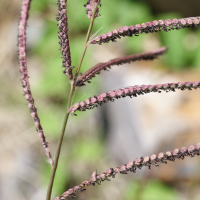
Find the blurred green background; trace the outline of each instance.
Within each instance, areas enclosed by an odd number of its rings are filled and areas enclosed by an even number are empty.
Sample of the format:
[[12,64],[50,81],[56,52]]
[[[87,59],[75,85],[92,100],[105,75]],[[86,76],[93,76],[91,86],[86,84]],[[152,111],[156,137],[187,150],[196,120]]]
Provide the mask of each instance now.
[[[1,173],[1,182],[8,180],[12,182],[14,177],[19,188],[9,198],[14,195],[16,199],[40,198],[44,195],[49,178],[50,166],[45,160],[45,155],[38,138],[34,139],[26,138],[22,133],[30,134],[37,138],[29,113],[20,85],[20,76],[18,71],[16,41],[17,35],[17,25],[21,4],[20,0],[0,2],[0,38],[1,44],[0,81],[1,85],[0,89],[1,119],[6,121],[0,122],[2,145],[1,152],[5,162],[1,162],[4,166]],[[61,129],[70,86],[69,82],[62,72],[60,47],[58,43],[58,29],[56,19],[57,10],[56,1],[50,0],[36,1],[32,0],[27,33],[27,55],[31,86],[39,116],[53,155],[55,155],[55,150]],[[55,196],[60,195],[69,188],[74,186],[89,178],[95,169],[102,171],[114,164],[114,161],[110,161],[104,146],[105,140],[101,124],[93,118],[95,111],[79,113],[77,117],[71,117],[69,121],[57,172],[53,191]],[[114,0],[108,1],[102,0],[100,11],[101,16],[97,18],[94,25],[93,34],[101,28],[97,35],[99,35],[120,27],[132,25],[158,19],[162,19],[188,17],[177,11],[161,13],[154,11],[148,1],[130,0]],[[178,31],[153,33],[161,45],[169,46],[170,50],[162,61],[162,68],[168,72],[177,72],[189,69],[195,73],[200,71],[200,29],[185,29]],[[85,0],[68,0],[68,14],[69,34],[72,65],[77,67],[81,55],[89,21],[85,13]],[[126,188],[119,192],[119,199],[129,200],[133,199],[150,200],[162,199],[166,200],[181,199],[179,192],[172,187],[158,180],[153,180],[146,178],[146,182],[142,188],[140,180],[130,179]],[[138,53],[144,51],[148,36],[144,34],[138,37],[123,38],[119,41],[124,54]],[[111,183],[105,183],[101,186],[89,187],[84,194],[77,193],[79,199],[86,199],[90,200],[101,199],[112,199],[112,191],[101,191]],[[92,83],[77,91],[73,101],[75,103],[98,93],[100,84],[100,75]],[[23,169],[27,165],[36,171],[31,184],[31,178],[19,181],[16,174],[12,173],[12,169]],[[83,72],[95,64],[95,58],[92,53],[97,47],[91,44],[85,57],[81,70]],[[30,162],[21,166],[19,156],[25,155],[27,161],[31,157]],[[0,196],[2,200],[8,199],[6,189],[2,186],[2,192]],[[118,186],[125,181],[126,177],[120,182],[111,181]],[[11,168],[8,174],[4,163]],[[42,190],[40,197],[39,189]],[[33,193],[39,195],[34,197]],[[22,188],[27,188],[24,192]],[[114,44],[110,43],[108,47]],[[23,186],[28,181],[27,185]]]

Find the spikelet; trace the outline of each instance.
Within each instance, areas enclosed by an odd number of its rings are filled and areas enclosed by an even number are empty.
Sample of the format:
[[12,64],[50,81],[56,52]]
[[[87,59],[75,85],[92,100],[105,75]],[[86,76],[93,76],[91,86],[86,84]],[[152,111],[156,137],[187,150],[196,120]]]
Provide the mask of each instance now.
[[[100,3],[100,0],[90,0],[83,6],[85,6],[87,10],[86,11],[87,16],[90,20],[92,18],[93,12],[97,4]],[[97,7],[95,15],[95,18],[98,17],[99,13],[98,15],[99,9],[99,7]],[[99,4],[100,6],[102,5],[100,4]]]

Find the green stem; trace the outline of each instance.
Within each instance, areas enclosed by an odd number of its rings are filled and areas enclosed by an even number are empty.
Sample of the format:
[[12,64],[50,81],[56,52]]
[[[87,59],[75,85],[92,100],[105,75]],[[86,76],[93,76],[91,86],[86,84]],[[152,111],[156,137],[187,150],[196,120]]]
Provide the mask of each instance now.
[[79,64],[77,68],[77,69],[74,80],[74,84],[75,84],[79,74],[82,62],[87,48],[88,44],[87,44],[89,40],[90,35],[93,25],[95,17],[96,10],[98,6],[98,3],[94,10],[92,18],[90,21],[90,23],[86,37],[86,38],[82,54],[80,59]]
[[79,64],[77,68],[76,73],[71,85],[72,85],[70,92],[68,101],[66,111],[62,128],[61,134],[59,140],[57,149],[55,159],[53,168],[51,172],[49,183],[48,187],[47,192],[46,200],[50,200],[55,176],[58,164],[61,148],[65,131],[69,116],[69,115],[68,111],[72,102],[73,96],[75,91],[76,81],[78,77],[82,62],[88,45],[87,45],[89,38],[93,25],[95,17],[96,10],[98,6],[98,3],[96,7],[94,10],[92,18],[90,21],[90,23],[86,37],[86,38],[82,54],[80,59]]
[[73,89],[71,89],[68,102],[66,111],[63,124],[61,134],[59,140],[57,149],[55,159],[53,168],[51,172],[48,188],[47,193],[46,200],[50,200],[51,198],[52,189],[55,176],[55,175],[57,168],[58,163],[61,149],[63,139],[66,127],[69,116],[69,113],[67,112],[71,104],[72,98],[74,91],[73,93]]

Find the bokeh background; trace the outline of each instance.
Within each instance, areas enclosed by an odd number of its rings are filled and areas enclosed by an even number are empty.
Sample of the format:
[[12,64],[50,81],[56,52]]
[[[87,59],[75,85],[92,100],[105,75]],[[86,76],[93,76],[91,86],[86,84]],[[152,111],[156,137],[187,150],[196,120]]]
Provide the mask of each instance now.
[[[199,102],[200,92],[197,90],[172,93],[150,94],[130,99],[126,98],[105,105],[100,108],[81,113],[79,112],[77,117],[71,117],[67,128],[53,190],[54,197],[59,195],[68,189],[91,177],[92,172],[96,170],[100,173],[110,167],[120,166],[125,163],[138,157],[195,144],[200,141],[200,106]],[[17,53],[17,28],[21,4],[21,0],[0,0],[0,147],[0,200],[10,199],[21,200],[45,199],[46,191],[50,174],[50,166],[34,127],[21,86]],[[155,61],[137,62],[128,65],[112,67],[111,72],[103,72],[92,80],[92,84],[88,84],[77,91],[73,101],[74,103],[85,99],[102,92],[133,85],[199,80],[200,72],[200,29],[185,29],[177,31],[155,33],[129,38],[123,38],[116,43],[111,43],[103,45],[90,45],[86,54],[81,71],[83,72],[97,63],[107,61],[115,57],[152,50],[165,45],[169,47],[168,53]],[[61,128],[70,87],[67,78],[63,75],[57,34],[58,30],[56,19],[57,10],[56,1],[50,0],[37,1],[32,0],[27,32],[27,60],[32,92],[46,138],[50,145],[51,152],[54,156]],[[199,157],[193,159],[189,158],[148,170],[144,168],[135,174],[119,175],[110,182],[103,182],[101,186],[91,186],[83,193],[77,193],[77,200],[108,200],[113,199],[122,200],[196,200],[200,199],[200,186]],[[93,31],[99,35],[126,25],[132,25],[158,19],[178,18],[200,15],[200,2],[196,0],[191,1],[183,0],[169,1],[151,0],[112,0],[108,1],[102,0],[100,11],[101,16],[96,19]],[[72,62],[73,66],[77,67],[83,47],[84,41],[90,20],[86,17],[84,4],[87,0],[68,0],[69,33]]]

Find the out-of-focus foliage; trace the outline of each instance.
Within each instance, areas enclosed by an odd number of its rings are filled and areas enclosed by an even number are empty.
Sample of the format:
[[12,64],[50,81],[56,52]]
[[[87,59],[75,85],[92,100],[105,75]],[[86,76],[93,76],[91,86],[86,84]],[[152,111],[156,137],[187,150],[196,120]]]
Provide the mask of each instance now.
[[171,187],[159,181],[155,180],[149,180],[151,181],[146,180],[147,182],[148,183],[135,181],[134,182],[130,184],[126,192],[126,200],[140,199],[141,200],[161,200],[159,199],[166,200],[176,200],[178,196],[177,192]]

